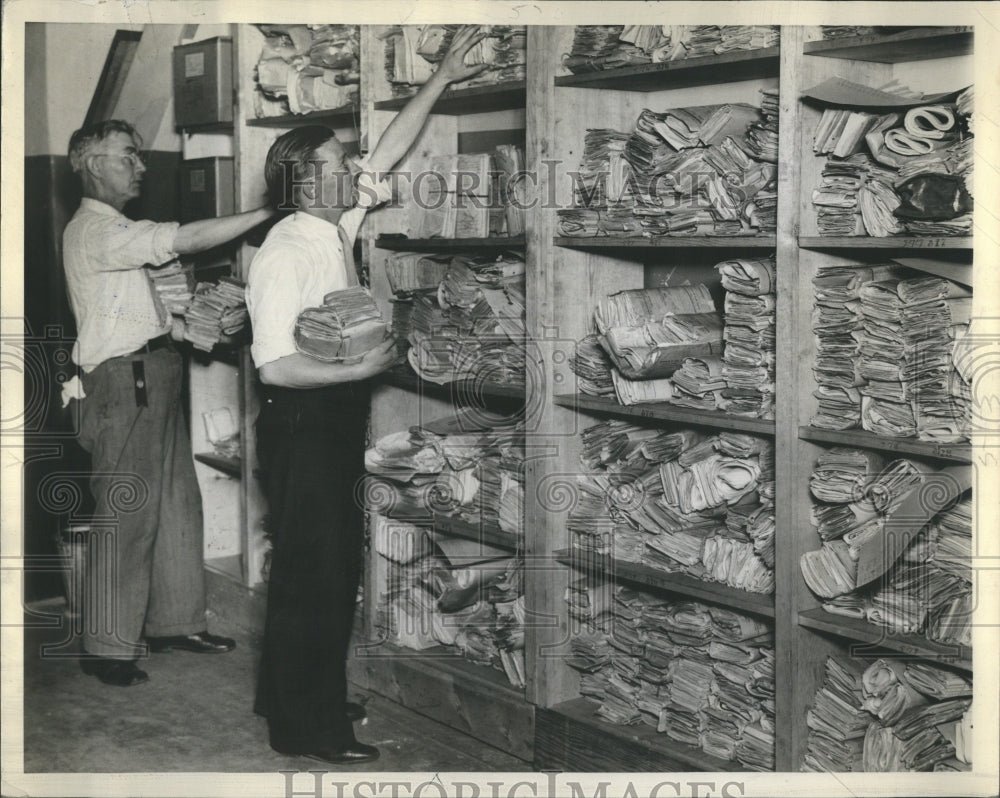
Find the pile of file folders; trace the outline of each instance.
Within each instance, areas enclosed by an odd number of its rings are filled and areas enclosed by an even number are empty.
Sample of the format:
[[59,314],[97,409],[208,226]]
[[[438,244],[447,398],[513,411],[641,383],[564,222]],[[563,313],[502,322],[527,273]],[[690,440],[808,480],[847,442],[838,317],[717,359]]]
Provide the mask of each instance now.
[[366,453],[365,462],[367,473],[366,506],[371,510],[399,520],[426,521],[436,516],[452,517],[474,524],[489,524],[516,537],[522,535],[524,424],[522,416],[507,416],[465,409],[450,417],[390,434],[381,438]]
[[299,114],[341,107],[358,102],[360,38],[358,25],[269,25],[257,25],[264,35],[264,44],[255,70],[256,88],[254,101],[257,118]]
[[637,427],[619,420],[608,420],[582,431],[582,464],[592,472],[577,476],[574,504],[565,522],[576,549],[634,562],[755,593],[774,592],[774,448],[769,440],[726,431],[709,437],[690,429],[675,432]]
[[779,27],[766,25],[740,25],[726,26],[704,25],[665,25],[661,26],[641,25],[580,25],[575,27],[571,52],[563,58],[563,65],[574,74],[714,55],[733,51],[761,49],[776,46],[779,41]]
[[[395,96],[407,96],[428,80],[445,56],[460,25],[410,25],[406,26],[386,26],[379,30],[379,36],[385,40],[385,75]],[[487,64],[487,69],[466,81],[454,84],[454,88],[501,84],[526,80],[526,26],[489,25],[480,27],[487,36],[470,50],[465,59],[467,65]]]
[[182,264],[180,260],[174,259],[163,265],[155,268],[147,268],[147,274],[151,280],[154,292],[168,313],[178,316],[183,316],[193,297],[194,284],[193,267]]
[[525,687],[523,565],[520,559],[509,552],[474,541],[434,533],[414,524],[373,515],[372,546],[384,565],[376,570],[385,577],[378,585],[377,628],[386,642],[417,650],[446,646],[474,663],[503,670],[514,687]]
[[580,340],[569,366],[577,376],[581,393],[616,397],[622,405],[656,402],[709,411],[719,410],[736,415],[773,419],[775,348],[775,260],[771,258],[728,260],[717,265],[725,291],[723,323],[705,284],[669,288],[628,290],[606,297],[593,314],[597,333]]
[[583,157],[575,179],[573,207],[557,211],[559,235],[588,237],[727,236],[774,232],[776,228],[778,117],[777,89],[762,89],[762,108],[737,103],[683,108],[663,111],[643,110],[630,134],[608,129],[590,129],[586,132]]
[[408,352],[409,363],[421,378],[437,384],[466,380],[496,384],[525,385],[525,266],[522,254],[506,252],[498,256],[439,256],[416,253],[393,253],[386,261],[386,272],[393,294],[393,331],[398,340],[408,340],[411,346]]
[[806,92],[845,103],[856,102],[854,108],[840,103],[825,108],[814,135],[813,149],[817,156],[827,157],[821,172],[821,181],[811,194],[820,236],[967,235],[971,233],[973,200],[970,193],[974,146],[968,117],[972,114],[973,89],[936,96],[949,102],[934,102],[905,90],[876,90],[835,79]]
[[452,154],[433,156],[430,160],[425,175],[435,175],[434,179],[423,181],[417,190],[420,199],[417,209],[416,238],[479,238],[523,235],[526,203],[524,177],[524,153],[522,148],[508,144],[500,144],[487,153],[473,154]]
[[600,705],[595,713],[607,722],[623,725],[645,723],[677,742],[699,749],[722,760],[737,761],[748,770],[767,771],[774,770],[774,666],[773,631],[759,620],[731,610],[695,602],[673,602],[585,576],[570,584],[566,592],[570,616],[585,627],[572,638],[569,664],[580,672],[580,694]]
[[303,310],[297,319],[294,331],[296,347],[300,353],[321,361],[349,363],[358,361],[369,351],[385,341],[389,333],[387,325],[367,288],[359,285],[325,295],[323,306]]
[[887,463],[877,452],[835,446],[819,456],[810,482],[815,501],[811,513],[822,547],[803,555],[800,564],[805,583],[822,601],[823,609],[834,614],[865,620],[895,633],[922,634],[936,643],[971,645],[971,615],[974,605],[971,573],[972,499],[970,490],[939,512],[911,541],[899,558],[880,579],[858,588],[857,565],[860,549],[870,541],[884,538],[895,527],[894,512],[906,498],[934,478],[935,470],[920,462],[901,458]]
[[225,276],[220,278],[216,284],[208,283],[198,283],[191,301],[184,313],[185,326],[184,339],[191,342],[194,347],[203,351],[210,351],[221,339],[223,335],[231,336],[237,334],[248,324],[249,317],[245,302],[245,283],[234,277]]
[[901,268],[900,264],[920,265],[925,259],[898,258],[896,262],[868,265],[826,265],[819,268],[813,280],[815,295],[814,322],[817,350],[815,367],[817,410],[811,425],[826,429],[841,430],[859,427],[885,437],[915,437],[948,444],[968,439],[971,410],[971,377],[962,354],[972,312],[972,291],[955,282]]
[[971,706],[973,689],[971,678],[922,662],[878,659],[866,667],[850,659],[829,657],[826,663],[824,682],[817,691],[807,715],[807,723],[810,730],[801,770],[809,772],[889,772],[912,771],[962,772],[971,770],[972,738]]

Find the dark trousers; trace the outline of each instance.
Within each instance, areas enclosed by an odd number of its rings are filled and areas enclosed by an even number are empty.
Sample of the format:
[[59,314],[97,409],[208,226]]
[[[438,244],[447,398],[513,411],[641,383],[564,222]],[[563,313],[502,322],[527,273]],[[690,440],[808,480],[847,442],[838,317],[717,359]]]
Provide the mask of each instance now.
[[273,538],[262,662],[256,708],[268,718],[271,746],[281,749],[304,751],[340,746],[354,741],[352,725],[346,716],[346,662],[362,566],[363,510],[355,494],[356,483],[362,477],[368,396],[361,385],[350,385],[308,390],[266,388],[256,426],[258,451],[268,505],[268,528]]
[[[148,636],[188,635],[206,629],[206,602],[203,554],[203,523],[201,497],[194,469],[189,437],[182,411],[182,357],[173,349],[161,349],[150,353],[112,358],[82,376],[85,391],[80,420],[80,443],[92,456],[91,488],[97,505],[87,570],[86,628],[83,641],[86,652],[110,658],[135,659],[143,629]],[[139,381],[139,395],[145,397],[145,405],[136,399]]]

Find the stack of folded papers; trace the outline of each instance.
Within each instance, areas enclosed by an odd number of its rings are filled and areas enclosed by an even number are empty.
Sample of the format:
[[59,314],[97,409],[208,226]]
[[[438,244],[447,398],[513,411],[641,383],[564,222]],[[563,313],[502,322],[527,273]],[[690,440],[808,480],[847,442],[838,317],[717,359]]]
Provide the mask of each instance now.
[[436,290],[444,277],[451,259],[447,256],[407,252],[393,252],[387,257],[385,267],[390,289],[397,298],[406,297],[420,291]]
[[255,104],[258,117],[285,115],[289,113],[300,114],[341,107],[358,101],[360,35],[358,25],[257,25],[266,38],[255,69],[256,89]]
[[589,335],[576,343],[574,354],[569,363],[570,368],[577,378],[577,387],[581,393],[597,396],[612,396],[616,393],[612,375],[613,366],[605,351],[601,347],[596,335]]
[[194,284],[193,269],[184,265],[179,260],[175,259],[161,266],[147,270],[156,295],[168,313],[182,317],[192,301]]
[[675,740],[727,761],[738,761],[750,770],[774,770],[774,670],[773,633],[764,623],[734,611],[693,602],[669,601],[620,586],[582,578],[573,583],[566,595],[571,614],[585,625],[572,639],[570,665],[581,673],[581,694],[598,704],[595,714],[607,722],[622,725],[644,724]]
[[924,663],[893,660],[876,660],[866,667],[849,659],[829,657],[826,664],[826,676],[806,716],[810,731],[801,770],[815,772],[884,772],[970,769],[971,725],[969,711],[972,693],[971,681],[955,673]]
[[295,327],[295,340],[298,351],[312,358],[328,362],[357,362],[369,351],[385,341],[388,334],[388,327],[367,288],[356,286],[325,295],[323,306],[305,309],[298,317]]
[[249,319],[245,303],[245,284],[237,278],[223,276],[216,284],[200,283],[196,286],[193,298],[184,313],[185,326],[184,339],[191,342],[195,348],[210,352],[223,335],[235,335],[245,327]]

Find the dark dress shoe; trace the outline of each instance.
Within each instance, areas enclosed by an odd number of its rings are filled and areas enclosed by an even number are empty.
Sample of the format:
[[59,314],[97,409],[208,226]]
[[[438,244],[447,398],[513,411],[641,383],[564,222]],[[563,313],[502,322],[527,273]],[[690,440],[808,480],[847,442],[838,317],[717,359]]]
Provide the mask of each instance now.
[[352,723],[363,719],[367,717],[367,713],[365,707],[361,704],[347,701],[349,702],[345,702],[345,713],[347,717]]
[[174,650],[182,650],[197,653],[223,653],[233,650],[236,646],[236,642],[229,638],[211,634],[206,631],[184,636],[147,637],[146,641],[151,651],[156,653]]
[[114,686],[127,687],[143,683],[149,680],[148,674],[137,667],[135,661],[114,659],[99,657],[92,657],[80,660],[81,669],[86,674],[96,676],[102,683]]
[[278,753],[294,756],[300,756],[327,763],[342,765],[360,764],[377,760],[381,754],[376,747],[355,741],[344,746],[318,750],[305,750],[301,751],[280,749],[272,746]]

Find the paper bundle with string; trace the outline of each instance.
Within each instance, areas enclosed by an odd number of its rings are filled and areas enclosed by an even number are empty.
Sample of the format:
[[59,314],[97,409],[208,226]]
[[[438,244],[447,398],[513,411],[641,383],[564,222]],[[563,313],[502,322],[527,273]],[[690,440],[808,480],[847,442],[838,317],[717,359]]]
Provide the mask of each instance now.
[[296,322],[294,335],[298,351],[317,360],[346,363],[357,362],[369,351],[385,341],[389,335],[387,322],[383,318],[369,290],[361,285],[326,294],[322,307],[303,310]]

